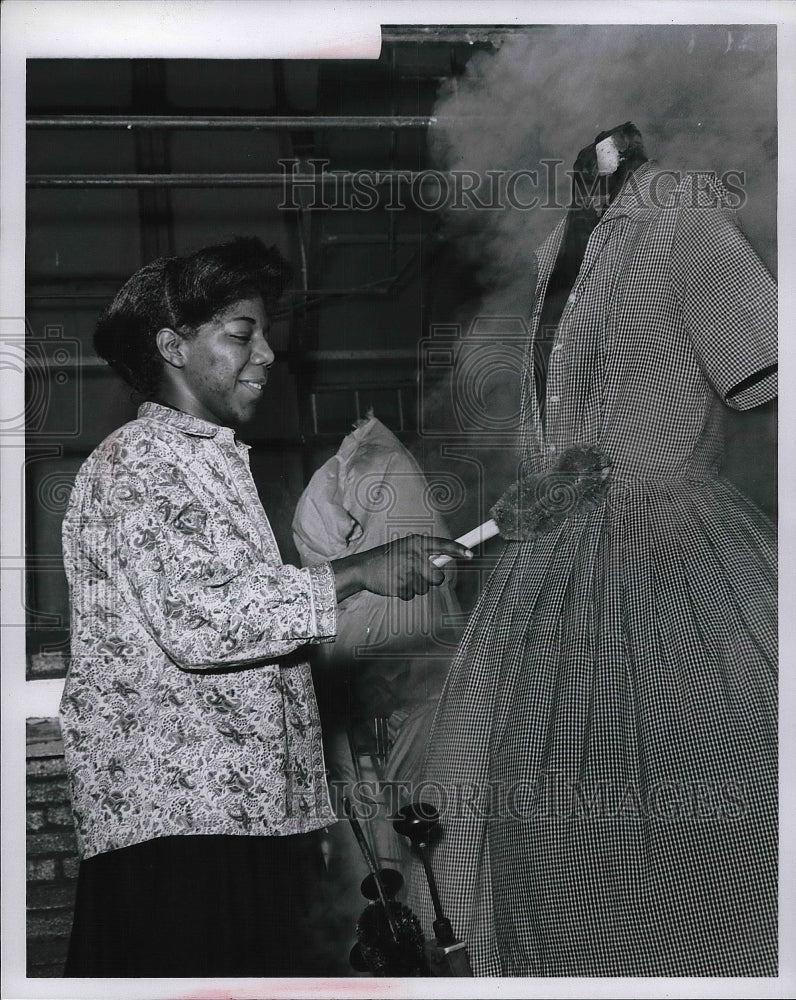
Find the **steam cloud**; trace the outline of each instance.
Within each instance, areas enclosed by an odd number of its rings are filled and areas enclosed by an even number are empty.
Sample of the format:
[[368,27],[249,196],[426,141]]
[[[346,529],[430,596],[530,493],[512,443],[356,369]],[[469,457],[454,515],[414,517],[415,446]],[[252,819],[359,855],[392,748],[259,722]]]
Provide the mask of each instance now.
[[[545,26],[509,36],[496,54],[476,53],[463,76],[446,81],[433,112],[441,121],[428,132],[432,155],[440,169],[501,170],[539,169],[544,159],[562,159],[558,203],[568,204],[570,184],[563,170],[570,169],[577,153],[601,131],[631,119],[641,130],[649,157],[668,169],[745,171],[747,202],[742,214],[743,227],[769,267],[775,259],[776,180],[776,28],[769,26],[647,26]],[[515,281],[527,279],[530,255],[561,218],[561,210],[539,208],[535,210],[449,211],[448,231],[481,266],[480,277],[487,288],[508,288]]]
[[[469,170],[486,179],[488,171],[539,170],[540,188],[546,159],[562,161],[554,203],[565,207],[570,199],[570,170],[578,151],[602,131],[631,119],[642,132],[648,157],[667,170],[743,171],[746,202],[737,215],[750,241],[772,272],[776,264],[776,28],[772,26],[614,26],[541,26],[508,35],[496,53],[476,52],[462,75],[444,82],[433,112],[439,121],[428,130],[433,165],[440,170]],[[448,208],[443,222],[445,235],[475,270],[481,289],[480,301],[464,301],[437,322],[458,323],[465,332],[476,316],[530,316],[535,280],[533,252],[563,217],[563,207],[540,207],[527,211],[508,206],[494,210]],[[508,415],[518,412],[519,378],[498,370],[484,374],[480,389],[485,405]],[[448,382],[427,393],[422,403],[428,426],[453,427],[458,373],[452,371]],[[480,477],[493,491],[485,502],[493,501],[516,476],[516,462],[509,450],[479,451],[479,462],[489,464]],[[485,510],[471,462],[458,469],[467,484],[467,507],[449,518],[455,529],[474,526]],[[451,464],[426,440],[423,463],[431,479],[435,467],[446,468]],[[488,336],[489,323],[479,328],[478,339]],[[529,181],[522,198],[532,193]]]

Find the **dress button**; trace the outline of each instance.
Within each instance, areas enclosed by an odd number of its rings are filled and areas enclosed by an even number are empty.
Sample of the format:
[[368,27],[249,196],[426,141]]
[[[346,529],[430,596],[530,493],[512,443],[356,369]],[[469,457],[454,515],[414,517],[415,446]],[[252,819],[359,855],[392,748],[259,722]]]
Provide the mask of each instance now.
[[577,298],[576,294],[573,292],[568,296],[567,300],[567,304],[571,304],[575,302]]
[[560,401],[560,396],[556,395],[552,395],[549,400],[550,403],[554,404],[558,404]]
[[555,454],[557,450],[556,445],[552,444],[551,443],[548,447],[550,454]]

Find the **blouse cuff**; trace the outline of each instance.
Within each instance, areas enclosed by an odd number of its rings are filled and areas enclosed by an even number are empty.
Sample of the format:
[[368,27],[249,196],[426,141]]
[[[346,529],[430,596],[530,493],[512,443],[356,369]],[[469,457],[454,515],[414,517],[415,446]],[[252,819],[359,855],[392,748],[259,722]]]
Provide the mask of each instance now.
[[317,641],[322,642],[333,641],[337,633],[337,604],[334,571],[329,563],[324,563],[319,565],[306,568],[310,579],[313,606],[316,627],[314,631]]

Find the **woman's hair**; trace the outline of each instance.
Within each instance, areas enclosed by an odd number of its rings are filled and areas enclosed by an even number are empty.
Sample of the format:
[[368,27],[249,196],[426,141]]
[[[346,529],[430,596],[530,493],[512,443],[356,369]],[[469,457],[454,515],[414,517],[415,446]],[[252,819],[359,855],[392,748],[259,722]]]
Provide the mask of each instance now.
[[170,327],[189,337],[201,325],[238,300],[258,296],[262,298],[267,312],[274,310],[292,275],[291,268],[275,246],[267,247],[258,237],[239,237],[229,242],[203,248],[187,256],[159,258],[140,269],[128,280],[99,320],[94,335],[94,350],[130,385],[147,398],[156,392],[162,376],[163,361],[155,337],[159,330]]

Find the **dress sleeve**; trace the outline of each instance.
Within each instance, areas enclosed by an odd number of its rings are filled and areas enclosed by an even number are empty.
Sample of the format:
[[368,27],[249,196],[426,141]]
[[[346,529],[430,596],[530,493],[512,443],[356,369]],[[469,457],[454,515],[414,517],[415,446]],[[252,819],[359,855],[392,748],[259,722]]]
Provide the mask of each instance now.
[[119,591],[166,654],[181,668],[194,670],[241,666],[285,656],[304,644],[332,639],[336,630],[336,600],[333,570],[328,563],[303,570],[263,556],[243,536],[232,515],[225,516],[223,505],[211,505],[193,491],[178,463],[167,454],[149,453],[147,460],[131,468],[123,462],[115,466],[105,501],[109,565],[118,576]]
[[726,403],[737,410],[747,409],[767,401],[777,394],[777,292],[775,282],[734,221],[733,213],[714,204],[690,204],[679,209],[673,244],[671,274],[674,288],[681,305],[683,318],[698,358],[709,380]]

